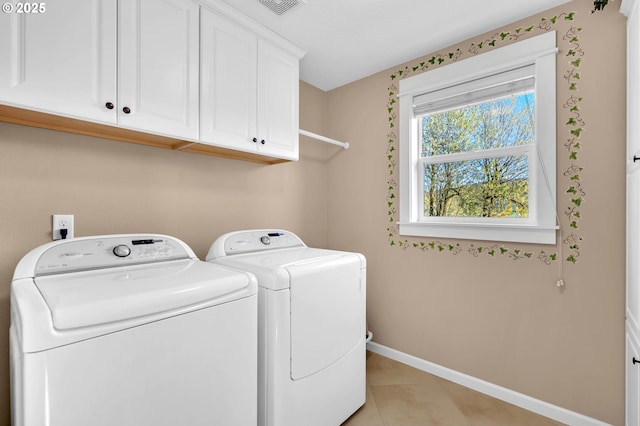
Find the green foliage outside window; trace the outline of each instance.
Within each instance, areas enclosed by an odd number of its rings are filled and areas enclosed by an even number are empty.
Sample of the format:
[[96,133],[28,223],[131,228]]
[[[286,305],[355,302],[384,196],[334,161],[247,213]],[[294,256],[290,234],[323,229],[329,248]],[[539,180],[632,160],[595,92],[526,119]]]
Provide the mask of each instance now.
[[[438,217],[527,218],[529,214],[529,156],[522,153],[510,153],[502,151],[494,154],[492,150],[535,144],[533,104],[534,96],[532,92],[426,115],[419,120],[421,135],[421,157],[429,160],[424,165],[424,217]],[[472,158],[459,161],[451,160],[459,153],[471,153]]]

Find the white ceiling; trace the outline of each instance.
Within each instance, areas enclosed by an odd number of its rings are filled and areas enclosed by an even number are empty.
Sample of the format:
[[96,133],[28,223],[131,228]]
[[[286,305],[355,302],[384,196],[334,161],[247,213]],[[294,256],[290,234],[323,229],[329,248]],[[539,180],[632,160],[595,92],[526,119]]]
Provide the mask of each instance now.
[[480,34],[565,3],[571,0],[322,0],[309,0],[279,16],[256,0],[223,0],[228,4],[296,45],[307,53],[300,63],[300,79],[324,91],[332,89],[419,57]]

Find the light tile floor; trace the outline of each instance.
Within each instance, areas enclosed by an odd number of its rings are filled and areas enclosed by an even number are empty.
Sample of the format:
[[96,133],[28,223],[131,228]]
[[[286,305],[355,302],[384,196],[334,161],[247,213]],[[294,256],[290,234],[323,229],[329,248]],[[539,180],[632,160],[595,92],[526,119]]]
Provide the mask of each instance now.
[[366,403],[343,424],[343,426],[500,426],[542,426],[563,424],[507,403],[493,398],[446,380],[374,353],[367,351],[367,386]]

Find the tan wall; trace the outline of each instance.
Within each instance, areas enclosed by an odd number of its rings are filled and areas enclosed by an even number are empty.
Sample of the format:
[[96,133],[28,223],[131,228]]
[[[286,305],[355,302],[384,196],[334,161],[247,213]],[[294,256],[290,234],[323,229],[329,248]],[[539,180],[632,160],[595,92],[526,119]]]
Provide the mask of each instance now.
[[[532,259],[513,260],[506,255],[469,254],[469,247],[492,245],[485,242],[441,240],[460,244],[463,250],[455,255],[446,250],[422,252],[410,243],[432,240],[394,236],[395,242],[409,240],[409,247],[391,246],[387,229],[390,225],[387,205],[390,179],[397,179],[397,166],[391,176],[387,154],[390,129],[387,108],[390,78],[402,65],[327,93],[329,136],[351,142],[351,149],[332,158],[329,167],[329,246],[363,252],[368,259],[368,320],[375,342],[603,421],[619,425],[624,423],[624,363],[625,78],[625,20],[613,2],[601,13],[590,15],[591,1],[574,2],[498,30],[513,30],[541,23],[541,17],[549,18],[562,12],[576,11],[573,22],[560,18],[555,25],[561,50],[558,55],[558,207],[563,227],[563,238],[574,232],[583,238],[577,263],[563,262],[565,290],[557,289],[558,261],[549,266],[537,259],[541,246],[506,244],[502,247],[536,252]],[[578,230],[570,229],[564,211],[569,204],[568,181],[562,173],[573,163],[585,168],[580,176],[585,193]],[[569,133],[567,108],[562,106],[571,94],[584,98],[579,107],[585,122],[578,159],[572,161],[563,145]],[[577,91],[570,91],[564,76],[571,59],[564,36],[571,27],[581,27],[579,38],[583,53]],[[497,31],[440,51],[445,54],[459,47],[467,58],[471,41],[478,43]],[[562,258],[572,253],[564,244]],[[544,246],[546,252],[557,252],[557,248]],[[417,60],[405,64],[412,66],[421,62]]]
[[[310,140],[301,140],[301,158],[299,162],[268,166],[201,155],[178,152],[9,124],[0,123],[0,236],[0,359],[0,425],[9,425],[9,372],[8,345],[10,281],[16,264],[27,251],[51,240],[51,213],[75,214],[76,236],[137,232],[157,232],[177,236],[189,244],[202,259],[214,239],[222,233],[237,229],[282,227],[297,232],[309,245],[326,246],[326,209],[327,203],[326,146]],[[325,94],[310,86],[301,84],[301,102],[313,106],[301,114],[301,126],[321,133],[324,123],[323,103],[317,97]]]

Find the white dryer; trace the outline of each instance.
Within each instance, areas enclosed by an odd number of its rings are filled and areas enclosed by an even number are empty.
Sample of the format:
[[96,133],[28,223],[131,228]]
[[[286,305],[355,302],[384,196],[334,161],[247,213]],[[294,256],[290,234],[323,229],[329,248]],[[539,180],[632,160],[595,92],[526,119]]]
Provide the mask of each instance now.
[[168,236],[143,234],[86,237],[49,243],[31,251],[17,265],[11,287],[11,323],[10,334],[12,417],[14,426],[96,426],[255,425],[257,413],[257,283],[252,275],[198,260],[191,249],[180,240]]
[[284,230],[248,230],[225,234],[218,238],[211,247],[206,260],[218,264],[250,272],[257,276],[259,289],[258,298],[258,359],[258,426],[338,426],[365,403],[366,322],[365,317],[366,291],[366,262],[362,254],[307,247],[297,235]]

